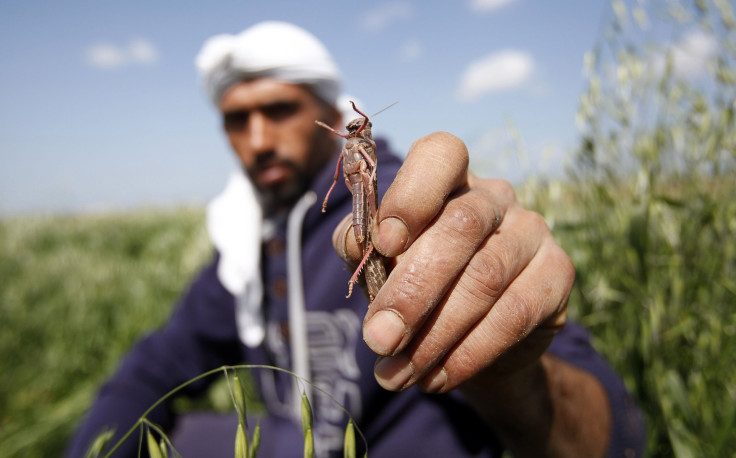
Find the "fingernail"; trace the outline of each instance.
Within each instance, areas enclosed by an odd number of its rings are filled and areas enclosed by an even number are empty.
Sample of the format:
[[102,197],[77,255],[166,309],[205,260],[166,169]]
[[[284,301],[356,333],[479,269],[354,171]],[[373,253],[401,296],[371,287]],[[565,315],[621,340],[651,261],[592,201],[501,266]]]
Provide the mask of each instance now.
[[402,390],[410,380],[414,373],[414,368],[412,362],[402,355],[396,355],[398,356],[380,358],[377,363],[374,369],[374,374],[379,384],[387,390],[396,391]]
[[444,387],[447,382],[448,377],[446,372],[444,368],[442,368],[438,371],[435,371],[434,375],[429,375],[423,380],[419,384],[420,388],[424,391],[430,393],[437,393]]
[[333,246],[340,257],[345,262],[350,263],[355,259],[360,259],[362,256],[362,252],[357,244],[353,243],[352,245],[348,243],[348,238],[352,233],[352,223],[346,219],[339,224],[333,232],[332,239]]
[[404,249],[409,235],[407,226],[402,220],[396,217],[390,217],[383,220],[378,227],[375,241],[375,245],[379,252],[385,256],[390,257],[398,256]]
[[380,355],[387,356],[392,355],[402,341],[406,332],[406,327],[404,322],[398,314],[390,310],[383,310],[378,312],[365,324],[363,332],[364,339],[369,347],[376,353]]

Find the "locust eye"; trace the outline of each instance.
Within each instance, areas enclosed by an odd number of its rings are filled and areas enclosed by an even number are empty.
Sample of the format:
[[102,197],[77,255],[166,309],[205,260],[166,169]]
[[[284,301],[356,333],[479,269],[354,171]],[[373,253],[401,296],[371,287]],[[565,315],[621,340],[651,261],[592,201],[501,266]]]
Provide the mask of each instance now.
[[355,118],[348,123],[346,127],[349,132],[354,132],[358,130],[363,123],[363,118]]

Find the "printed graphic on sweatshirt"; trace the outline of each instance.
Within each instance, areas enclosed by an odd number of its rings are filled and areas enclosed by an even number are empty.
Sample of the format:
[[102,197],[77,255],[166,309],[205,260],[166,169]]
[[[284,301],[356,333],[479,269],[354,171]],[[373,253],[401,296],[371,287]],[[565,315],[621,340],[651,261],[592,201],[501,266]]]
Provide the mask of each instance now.
[[[334,311],[306,311],[307,334],[309,342],[309,359],[312,382],[319,388],[330,394],[334,400],[320,390],[313,390],[311,401],[314,412],[314,425],[315,445],[319,444],[319,455],[332,451],[341,451],[343,446],[344,429],[348,419],[340,406],[347,408],[355,419],[359,419],[363,409],[360,391],[360,370],[356,360],[356,349],[361,336],[361,320],[352,309],[338,309]],[[275,374],[270,371],[262,371],[261,375],[262,395],[267,406],[273,412],[285,416],[294,416],[299,412],[294,403],[300,401],[294,397],[301,389],[294,390],[295,379],[288,380],[281,374]],[[292,367],[289,354],[288,325],[281,323],[268,323],[265,344],[275,363],[280,367]]]

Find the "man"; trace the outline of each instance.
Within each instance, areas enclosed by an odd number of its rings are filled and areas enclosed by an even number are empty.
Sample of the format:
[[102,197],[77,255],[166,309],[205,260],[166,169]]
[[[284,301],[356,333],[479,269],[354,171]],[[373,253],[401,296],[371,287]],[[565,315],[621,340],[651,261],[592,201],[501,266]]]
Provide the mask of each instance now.
[[[137,345],[102,391],[70,451],[78,455],[102,425],[116,426],[119,438],[147,408],[170,389],[203,372],[225,364],[268,364],[289,369],[308,379],[347,408],[365,434],[371,456],[499,456],[505,446],[518,456],[598,456],[640,452],[642,443],[641,419],[618,379],[592,349],[583,330],[566,322],[566,306],[575,272],[566,254],[556,245],[540,215],[521,209],[508,182],[479,179],[468,172],[468,152],[461,141],[448,133],[431,134],[414,143],[403,165],[378,141],[378,186],[383,196],[373,234],[377,250],[394,260],[389,278],[370,306],[360,293],[344,298],[350,273],[332,251],[354,264],[361,256],[350,226],[351,193],[343,186],[336,187],[324,215],[314,203],[332,184],[339,138],[314,123],[318,119],[341,131],[344,122],[338,110],[339,73],[327,51],[312,35],[289,24],[269,22],[255,25],[237,36],[217,36],[205,44],[197,62],[210,96],[223,116],[225,131],[245,173],[236,173],[208,209],[208,228],[217,252],[183,299],[169,324]],[[259,370],[255,375],[269,414],[261,420],[263,434],[260,456],[295,456],[301,448],[301,429],[295,416],[296,390],[306,385],[278,372]],[[307,386],[315,411],[315,445],[320,456],[340,452],[346,416],[330,397]],[[168,429],[175,421],[167,407],[155,410],[148,418]],[[130,439],[123,449],[135,456],[138,441]],[[203,381],[188,389],[192,395],[206,388]],[[215,434],[200,432],[199,441]]]

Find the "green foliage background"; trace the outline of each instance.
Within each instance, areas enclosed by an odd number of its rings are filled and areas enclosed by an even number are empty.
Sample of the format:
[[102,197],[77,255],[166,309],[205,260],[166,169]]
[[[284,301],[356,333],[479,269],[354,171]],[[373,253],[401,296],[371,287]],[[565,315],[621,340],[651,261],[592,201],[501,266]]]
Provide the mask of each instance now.
[[0,404],[0,456],[60,456],[78,420],[90,403],[102,380],[114,370],[120,358],[136,339],[160,325],[168,316],[177,299],[194,273],[210,256],[210,246],[203,223],[203,211],[199,209],[180,209],[163,212],[141,211],[131,213],[0,220]]
[[[582,136],[567,179],[560,181],[530,181],[518,189],[521,202],[545,215],[555,236],[577,266],[577,283],[570,300],[570,314],[593,331],[595,345],[620,373],[647,416],[649,456],[736,456],[736,364],[736,178],[736,43],[733,8],[726,0],[641,2],[612,1],[611,17],[597,45],[586,58],[589,85],[581,98],[578,121]],[[186,284],[211,254],[200,208],[114,214],[0,219],[0,456],[59,456],[67,439],[100,384],[134,340],[164,322]],[[696,30],[715,38],[718,44],[698,79],[679,73],[675,38]]]
[[[569,253],[577,269],[576,287],[570,302],[571,315],[590,327],[596,344],[622,376],[646,413],[649,429],[648,453],[652,456],[734,456],[736,452],[736,368],[732,354],[736,345],[736,56],[733,4],[723,0],[705,1],[627,2],[612,1],[612,18],[597,46],[585,57],[589,86],[581,98],[577,122],[583,135],[571,167],[570,179],[561,184],[526,187],[527,202],[547,217],[559,242]],[[700,68],[686,67],[689,38],[700,39]]]

